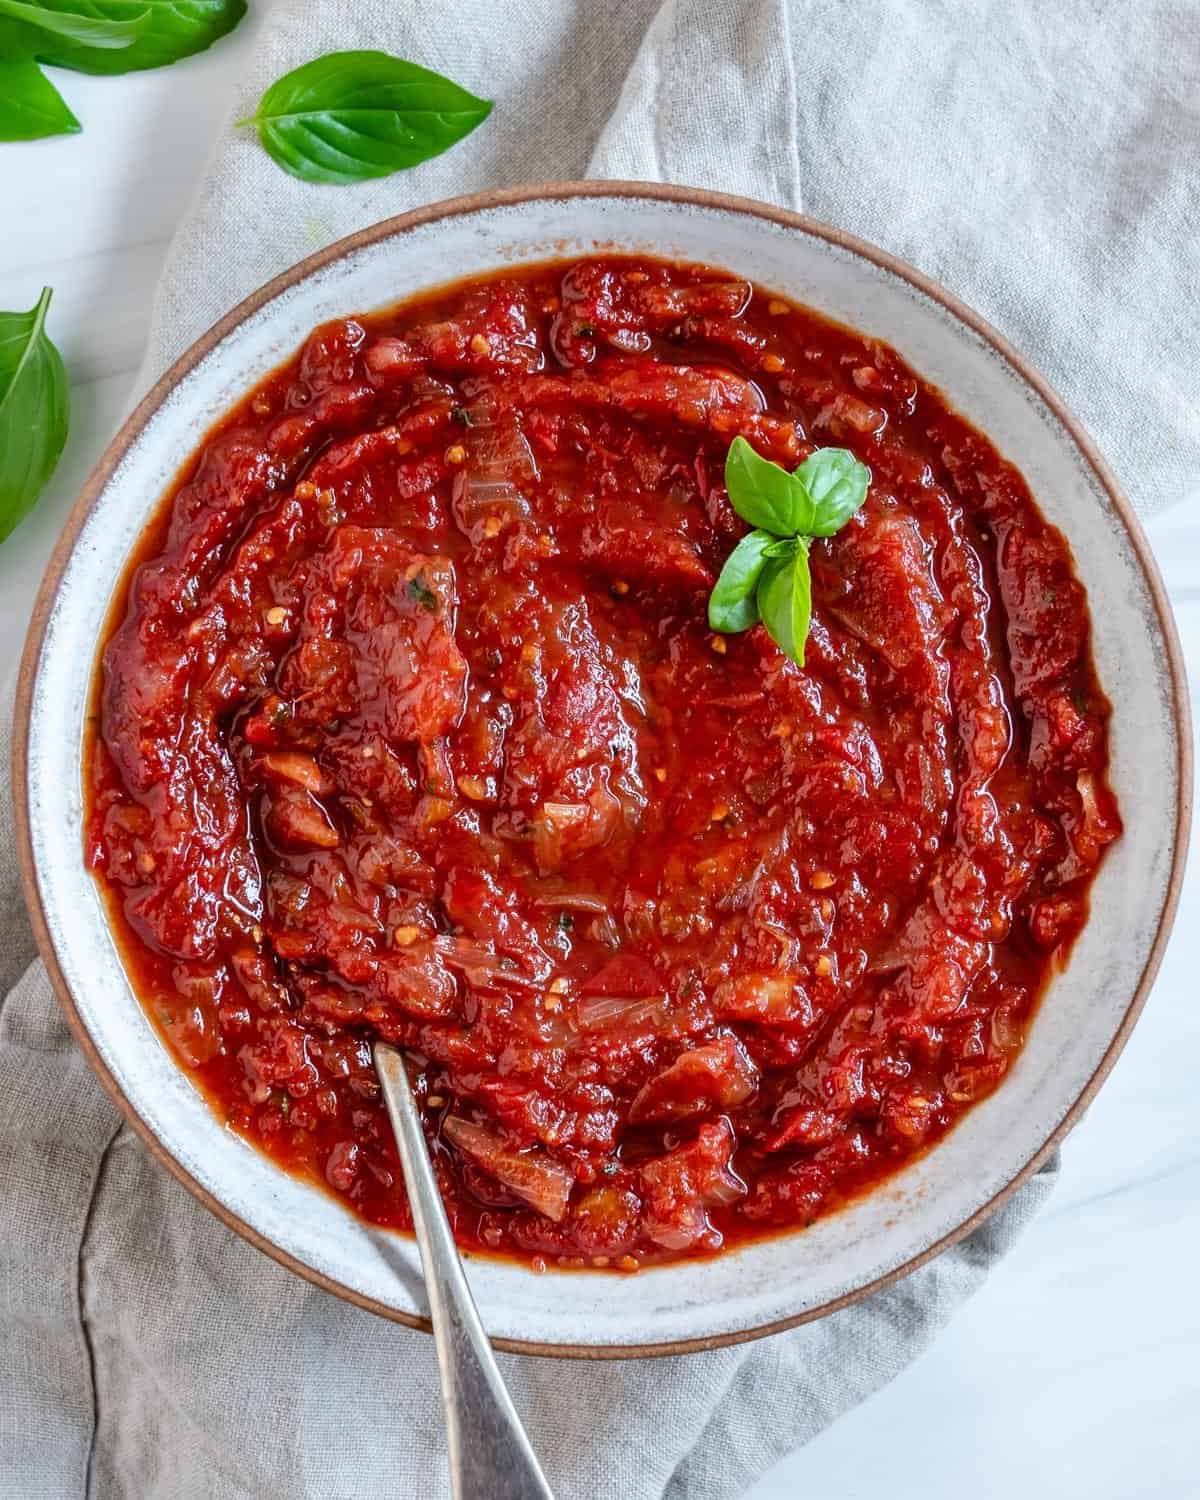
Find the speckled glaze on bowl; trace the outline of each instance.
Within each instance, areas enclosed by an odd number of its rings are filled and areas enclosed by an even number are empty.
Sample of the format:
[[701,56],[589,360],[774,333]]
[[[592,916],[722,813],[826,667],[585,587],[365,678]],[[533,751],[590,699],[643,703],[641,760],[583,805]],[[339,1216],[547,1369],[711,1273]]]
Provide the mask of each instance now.
[[153,1153],[226,1223],[285,1265],[341,1296],[403,1322],[424,1327],[425,1304],[414,1242],[365,1225],[322,1191],[288,1176],[220,1123],[159,1041],[131,990],[82,855],[81,751],[91,669],[113,592],[140,533],[181,463],[229,406],[298,347],[318,322],[386,305],[446,281],[508,264],[595,251],[635,251],[721,265],[891,344],[1020,467],[1045,514],[1068,536],[1091,603],[1098,675],[1113,704],[1111,777],[1127,830],[1105,859],[1092,889],[1092,914],[1065,972],[1053,982],[1011,1075],[935,1148],[871,1195],[803,1232],[777,1237],[711,1260],[677,1264],[625,1277],[552,1271],[537,1276],[520,1265],[473,1257],[470,1276],[486,1327],[502,1348],[593,1357],[682,1352],[761,1335],[834,1310],[904,1275],[966,1233],[1037,1168],[1092,1097],[1127,1037],[1159,963],[1181,882],[1191,787],[1189,721],[1177,639],[1161,583],[1137,521],[1084,434],[1041,380],[981,319],[915,272],[870,246],[793,214],[718,194],[638,184],[585,183],[510,190],[433,205],[358,233],[293,268],[241,304],[186,353],[145,398],[99,463],[52,559],[34,615],[19,687],[15,788],[26,891],[43,956],[76,1036],[107,1088]]

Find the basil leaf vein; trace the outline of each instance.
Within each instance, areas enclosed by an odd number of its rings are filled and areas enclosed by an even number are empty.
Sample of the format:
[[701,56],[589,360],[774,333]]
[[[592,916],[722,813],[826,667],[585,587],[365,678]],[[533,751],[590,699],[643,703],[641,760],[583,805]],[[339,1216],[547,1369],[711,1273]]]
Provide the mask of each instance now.
[[444,151],[475,129],[490,113],[492,106],[443,76],[402,59],[377,51],[347,51],[316,58],[283,76],[266,90],[253,117],[238,123],[255,125],[263,147],[284,170],[306,182],[344,185],[384,176],[416,165]]
[[63,360],[45,332],[45,318],[53,292],[46,287],[34,308],[25,313],[0,312],[0,541],[6,538],[37,501],[56,466],[66,440],[69,422],[69,388]]

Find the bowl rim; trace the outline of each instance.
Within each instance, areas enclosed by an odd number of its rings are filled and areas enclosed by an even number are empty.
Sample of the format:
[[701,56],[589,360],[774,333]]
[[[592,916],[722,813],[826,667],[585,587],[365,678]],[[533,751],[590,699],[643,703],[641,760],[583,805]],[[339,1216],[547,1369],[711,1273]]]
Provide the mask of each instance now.
[[1087,433],[1045,379],[994,327],[952,293],[899,258],[858,237],[800,213],[741,196],[669,184],[599,179],[540,183],[453,197],[394,216],[355,232],[306,257],[256,289],[201,335],[158,379],[127,418],[91,472],[52,551],[34,603],[18,675],[13,728],[12,777],[18,856],[23,893],[40,954],[74,1039],[123,1117],[155,1160],[230,1229],[285,1268],[346,1301],[411,1328],[431,1332],[429,1320],[386,1305],[305,1264],[263,1236],[193,1178],[142,1119],[104,1063],[80,1015],[59,963],[40,898],[29,810],[28,757],[34,686],[46,632],[64,571],[81,528],[123,457],[171,390],[220,342],[267,302],[329,264],[380,241],[441,220],[534,201],[616,197],[682,204],[755,218],[804,233],[875,264],[932,299],[991,346],[1041,400],[1066,431],[1107,496],[1125,530],[1153,603],[1171,682],[1179,784],[1172,865],[1155,935],[1144,967],[1119,1026],[1098,1065],[1057,1126],[1008,1183],[954,1229],[889,1273],[802,1313],[733,1332],[691,1339],[634,1345],[578,1345],[495,1338],[494,1346],[507,1352],[590,1360],[678,1355],[738,1344],[793,1328],[863,1300],[908,1276],[971,1233],[1037,1172],[1087,1109],[1127,1042],[1156,977],[1176,915],[1187,856],[1193,793],[1193,745],[1187,681],[1178,633],[1162,579],[1138,517]]

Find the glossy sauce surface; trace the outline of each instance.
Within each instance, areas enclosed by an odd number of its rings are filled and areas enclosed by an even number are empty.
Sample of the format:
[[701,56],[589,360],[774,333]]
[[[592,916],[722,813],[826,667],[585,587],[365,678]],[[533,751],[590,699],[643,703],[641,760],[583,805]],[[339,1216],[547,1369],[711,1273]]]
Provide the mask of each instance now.
[[[1120,821],[1105,780],[1107,707],[1091,667],[1086,601],[1063,538],[1042,520],[1018,472],[888,348],[709,268],[612,258],[538,267],[445,289],[387,314],[328,325],[211,434],[146,541],[103,655],[87,856],[107,890],[140,993],[172,1049],[227,1120],[288,1168],[316,1176],[373,1222],[408,1227],[408,1210],[369,1051],[377,1035],[408,1049],[454,1228],[462,1244],[566,1264],[628,1269],[810,1222],[924,1150],[1005,1076],[1047,977],[1085,920],[1087,886]],[[744,528],[722,488],[724,454],[736,434],[790,469],[821,444],[852,448],[873,475],[864,510],[811,553],[814,617],[804,670],[784,658],[762,629],[716,638],[706,626],[707,592]]]

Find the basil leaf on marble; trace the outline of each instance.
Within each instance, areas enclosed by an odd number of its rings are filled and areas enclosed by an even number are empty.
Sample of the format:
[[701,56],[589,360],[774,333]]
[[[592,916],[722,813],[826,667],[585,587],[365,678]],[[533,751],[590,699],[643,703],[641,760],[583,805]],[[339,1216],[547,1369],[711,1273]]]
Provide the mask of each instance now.
[[25,141],[78,132],[81,128],[78,121],[54,86],[33,59],[24,58],[8,61],[0,60],[0,142]]
[[69,422],[69,388],[63,360],[45,332],[45,319],[53,291],[45,287],[35,307],[26,313],[0,312],[0,541],[7,537],[37,501],[56,466],[66,440]]

